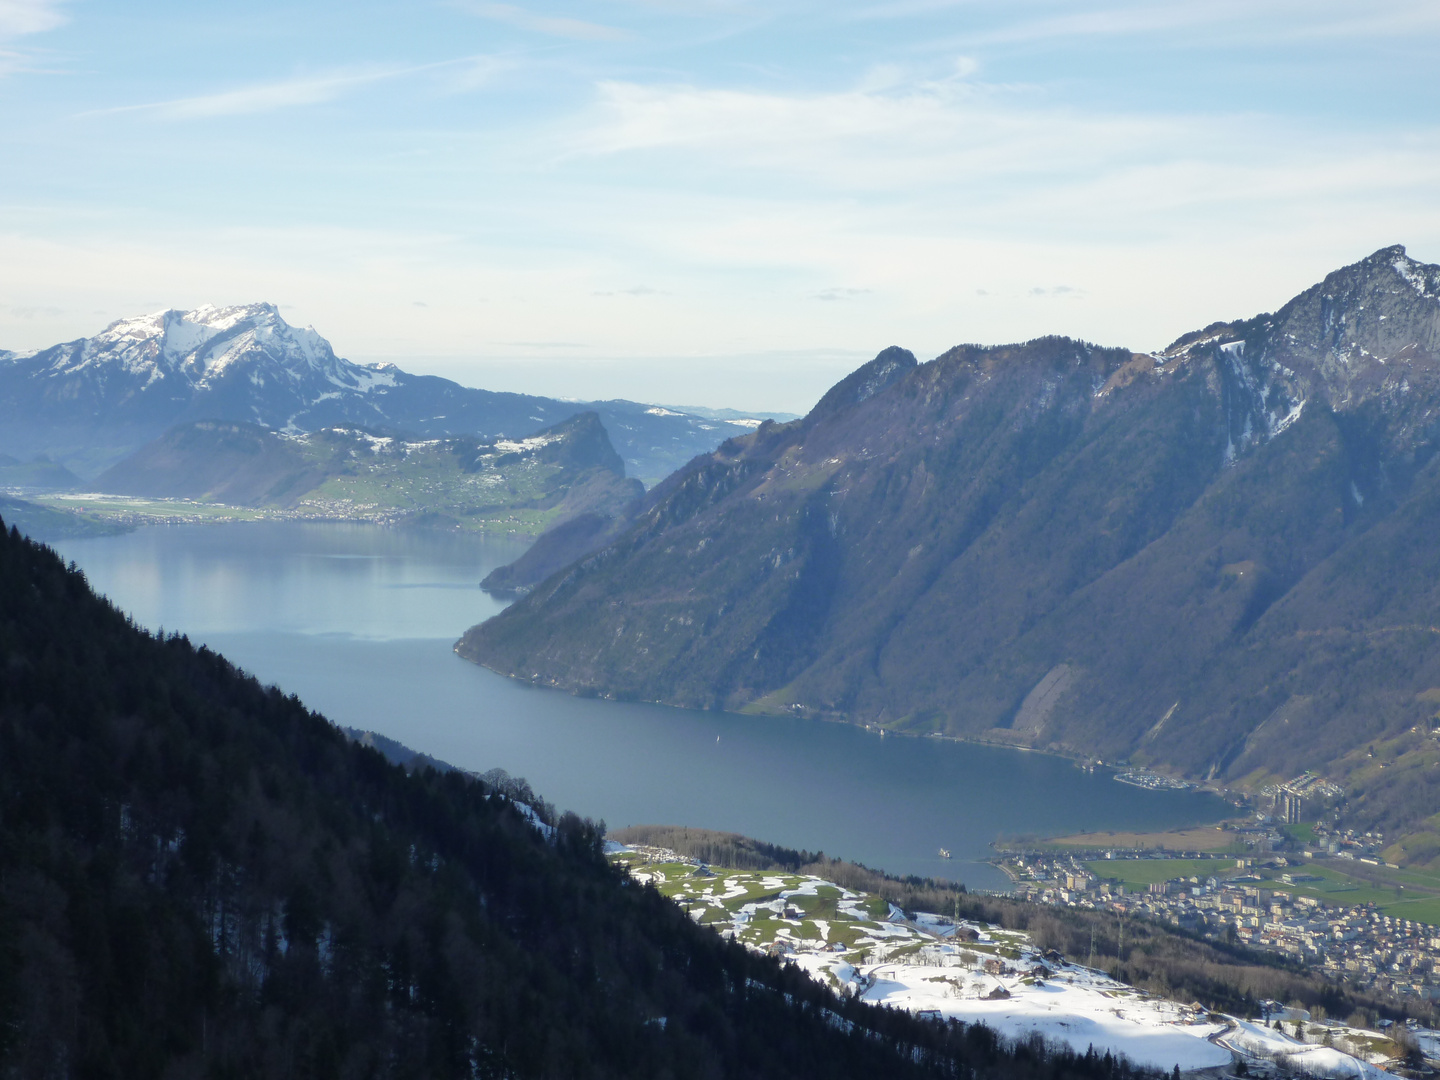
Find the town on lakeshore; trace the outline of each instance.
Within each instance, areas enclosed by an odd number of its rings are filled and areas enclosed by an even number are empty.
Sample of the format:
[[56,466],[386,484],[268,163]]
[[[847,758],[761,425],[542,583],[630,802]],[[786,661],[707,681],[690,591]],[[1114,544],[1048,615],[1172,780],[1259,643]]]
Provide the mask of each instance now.
[[1115,913],[1116,919],[1145,918],[1211,941],[1224,941],[1281,954],[1360,990],[1440,1000],[1440,877],[1404,869],[1383,860],[1384,835],[1339,828],[1332,820],[1302,824],[1303,790],[1321,798],[1329,793],[1328,782],[1308,777],[1261,792],[1275,811],[1213,827],[1150,835],[1091,834],[1007,847],[995,861],[1012,879],[1016,896],[1036,903]]

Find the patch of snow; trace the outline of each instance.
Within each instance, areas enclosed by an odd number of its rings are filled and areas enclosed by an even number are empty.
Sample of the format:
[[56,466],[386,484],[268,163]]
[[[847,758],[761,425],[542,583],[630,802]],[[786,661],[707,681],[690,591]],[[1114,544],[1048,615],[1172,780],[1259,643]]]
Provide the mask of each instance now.
[[1306,401],[1302,398],[1287,415],[1272,424],[1271,433],[1272,438],[1279,435],[1295,422],[1300,416]]
[[[860,995],[864,1000],[917,1012],[933,1010],[942,1017],[982,1023],[1011,1039],[1038,1033],[1049,1041],[1062,1042],[1082,1053],[1089,1047],[1123,1053],[1133,1061],[1167,1071],[1177,1065],[1184,1071],[1229,1065],[1231,1052],[1207,1040],[1224,1029],[1222,1025],[1194,1022],[1194,1016],[1182,1005],[1136,993],[1118,998],[1114,993],[1131,989],[1085,969],[1066,968],[1061,975],[1027,984],[1018,979],[997,978],[957,968],[885,963],[868,972],[871,983]],[[989,998],[999,988],[1009,996]]]
[[525,453],[534,451],[559,441],[563,437],[558,435],[549,436],[533,436],[519,441],[505,440],[497,440],[494,445],[496,450],[503,453]]
[[[819,877],[730,870],[722,879],[696,877],[692,862],[665,850],[639,847],[631,850],[663,865],[631,863],[632,880],[657,883],[694,918],[750,948],[776,953],[842,994],[920,1014],[987,1025],[1009,1039],[1036,1035],[1084,1051],[1121,1053],[1136,1063],[1169,1072],[1227,1067],[1236,1055],[1285,1062],[1300,1071],[1337,1080],[1384,1080],[1384,1072],[1348,1053],[1374,1034],[1333,1025],[1335,1048],[1297,1042],[1280,1032],[1153,995],[1037,949],[1022,932],[920,912],[909,919],[892,904],[881,918],[870,913],[879,897],[849,890]],[[834,896],[834,916],[806,920],[792,909],[814,908],[797,897]]]
[[1417,263],[1404,254],[1398,254],[1391,263],[1392,267],[1418,294],[1429,299],[1435,295],[1432,291],[1433,283],[1427,280],[1426,276],[1420,269],[1421,264]]
[[395,387],[397,368],[392,364],[375,364],[373,365],[352,365],[349,371],[354,380],[354,389],[363,394],[377,387]]
[[554,827],[545,823],[533,807],[525,803],[510,799],[512,805],[547,839],[554,839],[557,831]]

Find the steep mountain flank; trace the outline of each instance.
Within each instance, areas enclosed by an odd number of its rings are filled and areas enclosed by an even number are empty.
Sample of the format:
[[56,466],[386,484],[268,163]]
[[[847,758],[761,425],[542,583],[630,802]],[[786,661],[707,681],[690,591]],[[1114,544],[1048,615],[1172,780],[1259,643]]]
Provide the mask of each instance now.
[[[330,473],[343,467],[345,453],[331,446],[322,431],[319,438],[287,438],[259,425],[233,421],[202,420],[175,426],[99,476],[94,485],[99,491],[136,496],[211,500],[237,505],[287,504],[322,482]],[[320,453],[309,453],[313,445]]]
[[335,514],[348,510],[479,527],[499,524],[509,531],[532,532],[585,515],[622,515],[643,493],[643,485],[624,476],[624,465],[596,414],[586,411],[525,439],[484,441],[462,437],[422,440],[378,436],[356,428],[327,429],[291,436],[250,424],[206,420],[178,426],[101,475],[95,485],[108,492],[151,497],[176,497]]
[[839,997],[799,970],[725,940],[649,887],[639,886],[604,861],[603,826],[554,810],[502,773],[478,779],[411,760],[407,772],[284,695],[180,637],[151,637],[89,590],[81,573],[0,525],[0,1077],[358,1077],[673,1078],[906,1077],[963,1080],[1140,1080],[1129,1064],[1026,1044],[1013,1050],[984,1028],[935,1023]]
[[605,547],[562,570],[460,642],[460,653],[503,672],[562,688],[711,708],[781,711],[1140,760],[1193,775],[1253,778],[1332,766],[1358,742],[1429,720],[1440,675],[1440,610],[1434,575],[1440,464],[1433,461],[1440,411],[1440,268],[1413,262],[1396,246],[1337,272],[1272,315],[1209,327],[1152,356],[1053,337],[1005,347],[959,346],[925,365],[892,348],[836,386],[806,419],[731,441],[649,496],[633,525]]
[[98,335],[24,354],[0,350],[0,453],[27,457],[44,452],[91,477],[179,423],[208,419],[248,422],[291,433],[352,426],[431,437],[468,436],[490,438],[526,436],[585,410],[598,413],[634,477],[654,480],[748,426],[743,422],[706,418],[624,400],[584,403],[468,388],[440,377],[411,375],[390,364],[360,365],[337,356],[328,341],[311,328],[289,326],[274,305],[261,303],[187,311],[170,310],[114,323]]

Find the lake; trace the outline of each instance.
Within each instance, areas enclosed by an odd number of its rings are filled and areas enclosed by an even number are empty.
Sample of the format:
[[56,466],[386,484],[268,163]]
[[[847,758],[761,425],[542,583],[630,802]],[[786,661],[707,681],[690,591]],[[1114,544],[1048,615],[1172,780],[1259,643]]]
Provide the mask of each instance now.
[[1081,771],[1055,756],[931,739],[877,736],[852,726],[797,719],[752,717],[582,698],[520,684],[457,658],[451,648],[462,632],[505,606],[477,588],[486,572],[519,556],[526,544],[511,539],[334,523],[253,522],[146,527],[126,535],[56,543],[60,555],[79,564],[94,587],[148,628],[180,632],[219,651],[266,683],[278,685],[339,724],[376,731],[452,764],[481,772],[497,766],[528,780],[546,800],[617,827],[649,823],[681,824],[739,832],[791,847],[819,850],[890,871],[952,878],[975,888],[1004,889],[1008,881],[985,860],[996,837],[1100,829],[1153,829],[1220,819],[1230,808],[1216,796],[1194,791],[1146,791]]

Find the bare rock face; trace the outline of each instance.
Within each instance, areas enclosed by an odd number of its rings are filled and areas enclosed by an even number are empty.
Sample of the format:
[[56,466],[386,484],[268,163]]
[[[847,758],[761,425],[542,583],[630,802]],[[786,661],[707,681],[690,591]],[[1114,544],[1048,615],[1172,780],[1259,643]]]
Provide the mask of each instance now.
[[1440,533],[1440,268],[1415,262],[1394,246],[1332,274],[1272,314],[1206,327],[1151,355],[1055,337],[1002,347],[958,346],[924,365],[891,348],[841,382],[805,419],[730,441],[652,491],[621,530],[551,574],[511,608],[464,636],[460,653],[500,671],[568,690],[716,708],[821,717],[1119,757],[1204,777],[1328,768],[1359,743],[1428,720],[1440,665]]
[[1431,437],[1429,410],[1440,383],[1440,267],[1418,263],[1397,244],[1331,274],[1272,314],[1234,324],[1216,324],[1179,340],[1157,357],[1170,369],[1202,357],[1216,365],[1215,390],[1225,398],[1232,454],[1272,437],[1291,423],[1308,403],[1344,413],[1373,408],[1388,415],[1388,438],[1395,449],[1410,448]]

